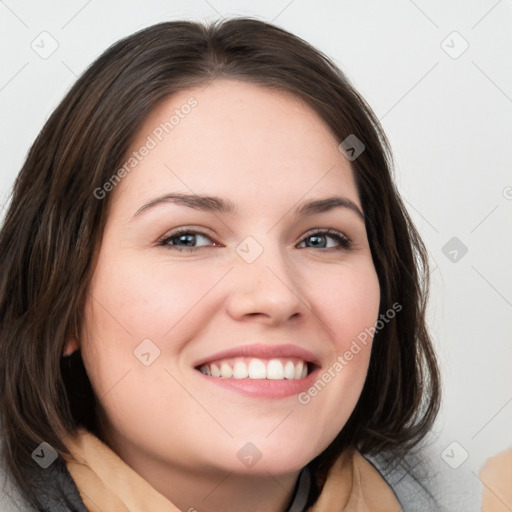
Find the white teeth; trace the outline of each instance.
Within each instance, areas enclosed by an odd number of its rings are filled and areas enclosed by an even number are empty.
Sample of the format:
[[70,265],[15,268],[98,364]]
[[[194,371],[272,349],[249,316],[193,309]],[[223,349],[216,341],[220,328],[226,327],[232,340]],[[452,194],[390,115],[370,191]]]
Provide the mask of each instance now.
[[220,376],[223,378],[231,378],[233,374],[233,373],[232,369],[230,365],[226,363],[224,363],[221,365],[220,372]]
[[284,377],[287,379],[294,379],[295,377],[295,369],[294,364],[290,361],[289,361],[285,364],[284,369]]
[[240,379],[247,378],[249,374],[246,364],[240,361],[234,364],[233,371],[233,378],[238,379]]
[[266,372],[266,378],[274,380],[280,380],[284,379],[284,371],[283,366],[280,360],[276,359],[271,359],[267,365]]
[[299,361],[295,366],[295,379],[299,379],[302,377],[302,373],[303,369],[304,366],[302,361]]
[[266,379],[271,380],[298,379],[302,379],[306,377],[308,373],[308,367],[305,361],[280,359],[263,360],[252,357],[248,365],[245,361],[237,360],[230,364],[226,361],[221,361],[217,363],[207,364],[202,365],[199,369],[202,373],[208,376],[225,378],[244,379],[248,378],[259,380]]
[[249,378],[254,379],[266,379],[267,376],[266,367],[262,360],[256,359],[252,359],[249,365],[248,372]]

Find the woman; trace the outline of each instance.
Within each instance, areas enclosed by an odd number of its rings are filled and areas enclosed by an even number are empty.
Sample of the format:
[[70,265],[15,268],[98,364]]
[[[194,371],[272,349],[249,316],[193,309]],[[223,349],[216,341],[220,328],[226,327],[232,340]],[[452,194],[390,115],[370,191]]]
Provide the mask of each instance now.
[[299,38],[262,21],[240,18],[205,26],[187,21],[157,24],[117,43],[91,65],[51,116],[34,144],[18,179],[1,234],[0,325],[3,453],[11,483],[35,510],[206,511],[401,510],[413,505],[425,511],[436,508],[406,455],[427,434],[439,408],[439,376],[425,320],[427,266],[425,250],[392,183],[390,151],[374,114],[342,74],[327,58]]

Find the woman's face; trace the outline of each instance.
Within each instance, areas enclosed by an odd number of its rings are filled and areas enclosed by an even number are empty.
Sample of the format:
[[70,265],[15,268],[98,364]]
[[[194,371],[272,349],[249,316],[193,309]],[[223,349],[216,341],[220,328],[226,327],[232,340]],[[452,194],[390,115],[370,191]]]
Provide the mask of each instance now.
[[288,92],[230,80],[218,80],[206,87],[183,91],[163,101],[145,121],[131,147],[123,179],[110,191],[114,196],[88,298],[80,346],[85,365],[106,419],[105,436],[122,457],[143,474],[156,467],[195,472],[219,470],[241,473],[280,474],[298,470],[325,449],[343,427],[356,404],[366,377],[371,345],[353,341],[378,320],[379,288],[351,167],[325,123],[309,106]]

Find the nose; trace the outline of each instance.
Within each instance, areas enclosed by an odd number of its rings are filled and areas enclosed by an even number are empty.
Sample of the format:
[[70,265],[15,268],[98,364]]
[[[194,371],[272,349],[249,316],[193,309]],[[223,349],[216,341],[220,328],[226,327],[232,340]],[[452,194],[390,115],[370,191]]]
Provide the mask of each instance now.
[[299,273],[278,247],[273,248],[265,247],[261,255],[250,264],[236,254],[236,267],[231,274],[231,288],[227,306],[228,313],[234,319],[241,321],[246,321],[251,318],[268,325],[278,325],[292,320],[297,321],[310,309],[301,291],[301,279]]

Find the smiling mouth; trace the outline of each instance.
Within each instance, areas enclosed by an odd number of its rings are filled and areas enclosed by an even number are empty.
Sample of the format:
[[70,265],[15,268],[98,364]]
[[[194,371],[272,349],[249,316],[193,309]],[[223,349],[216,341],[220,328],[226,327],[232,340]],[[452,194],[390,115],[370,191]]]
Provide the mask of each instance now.
[[222,359],[214,362],[202,364],[195,368],[207,376],[226,379],[273,380],[298,380],[306,378],[311,372],[313,368],[313,364],[295,357],[265,359],[259,358],[238,357],[236,358]]

